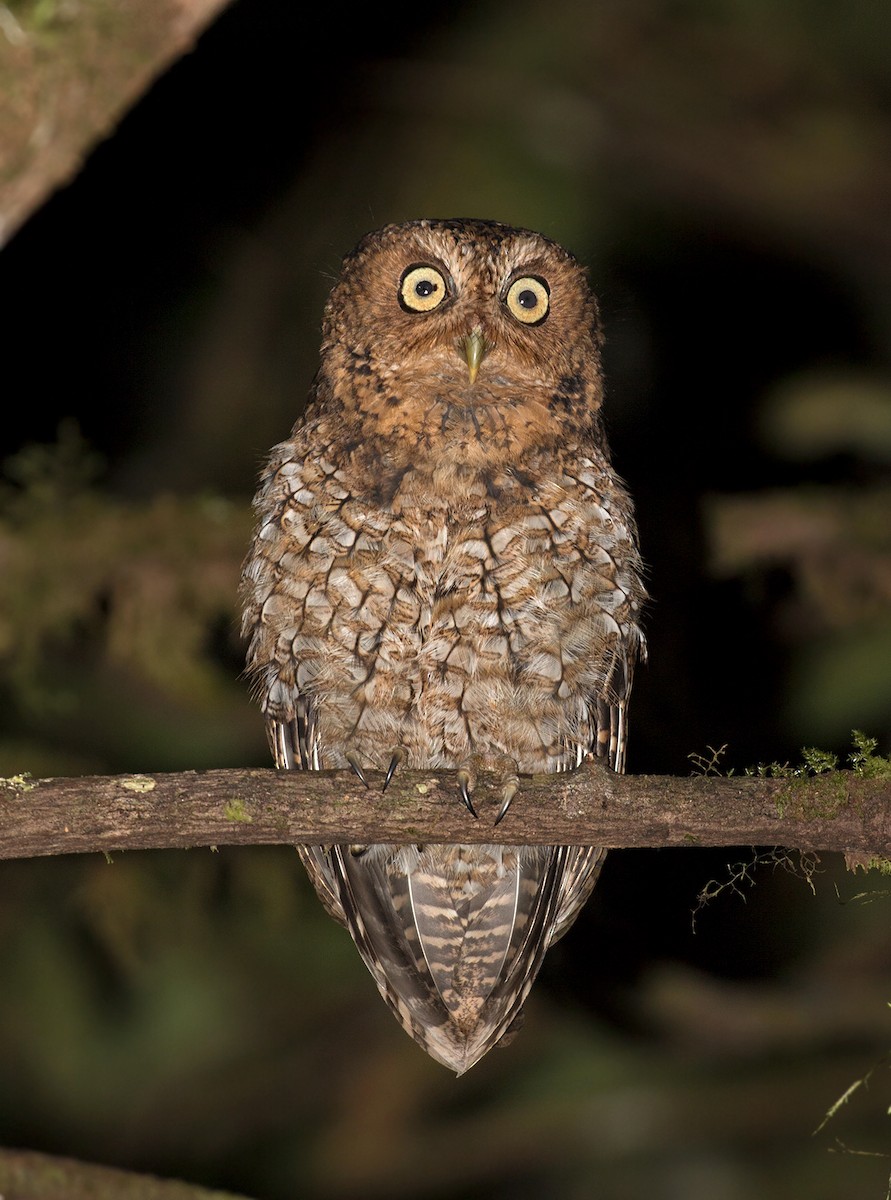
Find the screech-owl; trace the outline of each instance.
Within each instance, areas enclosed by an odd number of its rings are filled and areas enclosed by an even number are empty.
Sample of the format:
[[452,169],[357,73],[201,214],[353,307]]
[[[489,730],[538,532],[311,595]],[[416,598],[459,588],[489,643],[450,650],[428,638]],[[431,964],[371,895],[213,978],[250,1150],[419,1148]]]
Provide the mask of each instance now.
[[[244,629],[249,638],[248,663],[265,715],[275,763],[282,768],[378,768],[458,768],[458,794],[471,810],[475,771],[485,767],[501,773],[504,817],[523,773],[569,771],[593,754],[622,771],[632,670],[643,644],[638,620],[644,596],[631,500],[611,467],[600,417],[602,385],[598,312],[582,268],[568,252],[537,233],[479,220],[420,220],[370,233],[348,257],[325,309],[320,365],[304,416],[270,456],[255,501],[259,524],[244,572]],[[509,819],[489,845],[306,846],[302,859],[327,910],[348,928],[382,995],[404,1027],[434,1058],[460,1073],[478,1061],[514,1024],[548,947],[570,926],[593,887],[606,851],[595,847],[524,847],[494,843],[509,827]]]

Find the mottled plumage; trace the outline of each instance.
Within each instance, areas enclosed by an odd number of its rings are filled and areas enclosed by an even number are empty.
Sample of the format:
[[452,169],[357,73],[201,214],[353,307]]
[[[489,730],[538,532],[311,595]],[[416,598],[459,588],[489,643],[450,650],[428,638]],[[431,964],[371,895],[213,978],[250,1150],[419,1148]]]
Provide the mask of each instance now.
[[[599,416],[602,396],[597,308],[580,266],[564,249],[536,234],[486,221],[416,221],[368,235],[347,259],[326,307],[319,369],[304,417],[272,453],[255,501],[259,524],[244,573],[245,629],[250,638],[248,661],[266,717],[276,764],[288,768],[458,768],[467,806],[477,768],[501,772],[505,811],[523,774],[573,769],[592,753],[622,770],[630,675],[642,641],[638,623],[643,594],[631,502],[610,464]],[[592,888],[605,852],[596,848],[491,846],[304,847],[301,856],[328,911],[348,927],[382,994],[410,1034],[436,1059],[463,1072],[501,1038],[518,1014],[547,948],[571,924]]]

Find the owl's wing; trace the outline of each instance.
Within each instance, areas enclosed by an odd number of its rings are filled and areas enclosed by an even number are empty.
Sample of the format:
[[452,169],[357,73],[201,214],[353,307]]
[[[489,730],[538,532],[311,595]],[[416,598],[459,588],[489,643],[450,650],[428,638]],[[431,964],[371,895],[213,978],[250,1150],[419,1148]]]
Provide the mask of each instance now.
[[[612,651],[609,668],[602,692],[589,702],[592,724],[591,752],[618,773],[624,773],[628,731],[627,713],[636,659],[645,655],[645,643],[636,628],[632,635],[617,643]],[[607,851],[599,847],[578,847],[567,862],[561,881],[558,908],[549,944],[556,942],[571,926],[594,890]]]
[[[268,720],[267,735],[275,764],[278,769],[312,769],[318,765],[317,726],[314,708],[300,698],[297,703],[297,716],[291,721]],[[299,846],[298,851],[304,866],[327,912],[342,925],[348,925],[343,908],[338,897],[327,856],[327,848],[320,846]]]
[[266,726],[269,743],[275,765],[280,769],[318,769],[319,742],[316,705],[299,695],[294,703],[295,715],[292,720],[269,719]]
[[628,731],[627,714],[636,658],[646,652],[638,633],[633,639],[626,639],[615,646],[611,656],[609,669],[602,692],[590,700],[590,709],[594,726],[592,751],[599,758],[605,758],[609,766],[618,773],[624,773]]
[[558,941],[574,922],[592,893],[607,853],[604,847],[573,847],[567,861],[561,881],[557,913],[550,936],[549,946]]

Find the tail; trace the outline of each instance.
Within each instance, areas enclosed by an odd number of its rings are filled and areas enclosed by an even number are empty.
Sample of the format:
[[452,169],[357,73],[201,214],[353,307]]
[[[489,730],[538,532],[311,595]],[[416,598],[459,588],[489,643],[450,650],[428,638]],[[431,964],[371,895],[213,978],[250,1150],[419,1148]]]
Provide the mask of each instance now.
[[[384,999],[406,1031],[435,1059],[461,1075],[505,1036],[517,1020],[549,946],[572,924],[593,888],[607,851],[594,847],[516,847],[499,845],[347,846],[300,846],[301,857],[326,911],[349,930]],[[277,767],[288,769],[318,767],[313,711],[300,709],[295,722],[269,722],[270,741]]]
[[302,858],[327,909],[347,926],[383,997],[407,1032],[436,1060],[460,1074],[475,1064],[506,1034],[517,1019],[549,945],[569,927],[593,887],[606,851],[582,847],[522,847],[469,845],[406,847],[380,845],[357,848],[339,847],[301,847]]

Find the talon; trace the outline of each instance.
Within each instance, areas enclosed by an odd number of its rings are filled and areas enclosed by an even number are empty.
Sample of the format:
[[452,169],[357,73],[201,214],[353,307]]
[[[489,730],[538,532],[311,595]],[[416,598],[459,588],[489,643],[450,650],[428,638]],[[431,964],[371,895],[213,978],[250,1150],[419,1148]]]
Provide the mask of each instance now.
[[498,825],[506,814],[514,797],[518,790],[518,782],[514,780],[506,783],[502,791],[502,803],[493,825]]
[[459,787],[459,793],[464,804],[473,817],[477,819],[477,814],[473,806],[469,789],[470,781],[470,774],[466,769],[460,769],[457,774],[457,779]]
[[370,786],[364,773],[358,753],[354,751],[350,751],[344,756],[347,762],[353,772],[367,789]]
[[397,747],[393,752],[387,771],[385,780],[381,791],[386,791],[398,766],[406,759],[407,752],[404,747]]

